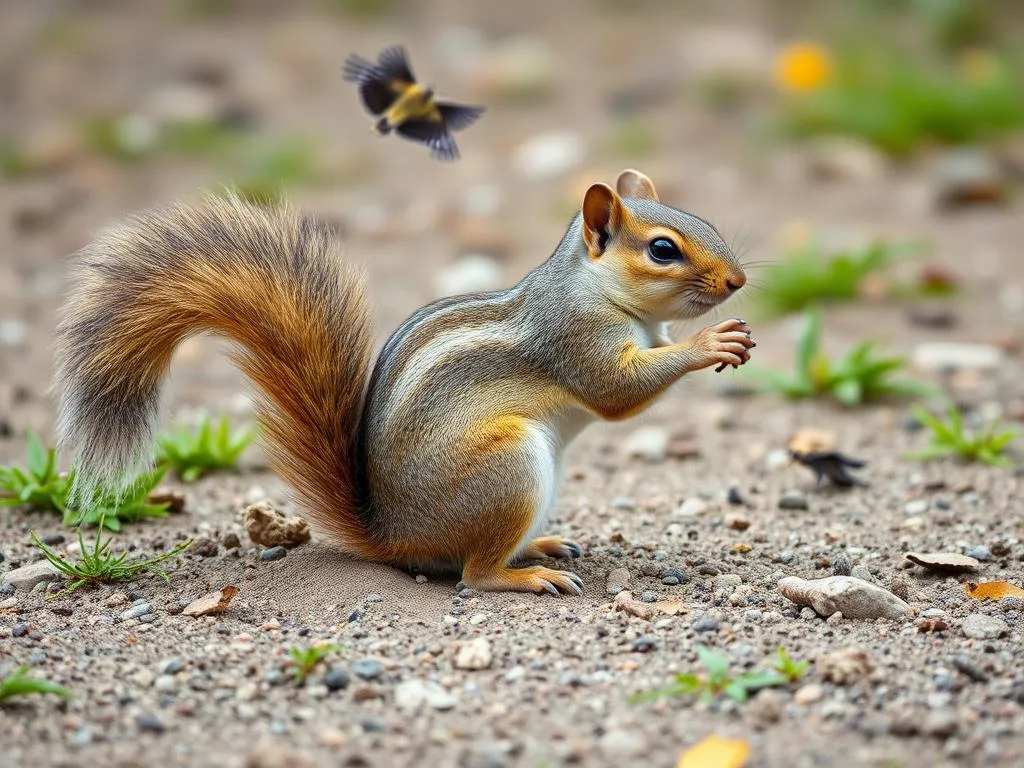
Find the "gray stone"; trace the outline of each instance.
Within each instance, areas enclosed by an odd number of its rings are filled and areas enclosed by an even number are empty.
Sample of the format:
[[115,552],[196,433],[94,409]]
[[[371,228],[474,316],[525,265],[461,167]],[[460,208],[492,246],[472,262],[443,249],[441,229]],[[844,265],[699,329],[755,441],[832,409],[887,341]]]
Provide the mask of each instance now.
[[353,674],[363,680],[373,680],[379,678],[383,673],[383,668],[379,661],[371,658],[364,658],[356,661],[352,667]]
[[608,575],[606,583],[606,592],[611,595],[616,595],[623,590],[628,589],[630,580],[630,572],[625,568],[615,568]]
[[43,559],[28,565],[8,571],[0,577],[0,583],[11,586],[19,590],[30,591],[39,584],[59,581],[62,577],[59,571],[47,560]]
[[802,492],[796,489],[791,489],[783,492],[778,501],[778,506],[781,509],[794,510],[807,510],[809,506],[806,495]]
[[966,637],[973,639],[983,640],[996,639],[1009,633],[1010,629],[1008,624],[1003,619],[982,614],[971,614],[964,619],[961,626],[963,632]]

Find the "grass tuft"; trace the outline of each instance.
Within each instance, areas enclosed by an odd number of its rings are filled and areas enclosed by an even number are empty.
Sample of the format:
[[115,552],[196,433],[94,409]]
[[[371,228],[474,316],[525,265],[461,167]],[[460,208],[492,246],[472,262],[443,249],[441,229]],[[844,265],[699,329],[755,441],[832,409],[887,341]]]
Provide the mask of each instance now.
[[981,462],[992,466],[1011,467],[1015,464],[1004,452],[1017,436],[1017,430],[1010,428],[1001,428],[997,422],[992,422],[980,431],[972,432],[965,426],[961,412],[954,405],[949,408],[946,422],[921,407],[914,407],[913,413],[917,420],[931,430],[931,443],[929,447],[921,451],[910,454],[910,458],[926,460],[955,457],[968,462]]
[[820,315],[815,311],[806,314],[805,324],[797,349],[796,371],[791,374],[767,369],[753,368],[751,374],[761,379],[769,390],[791,399],[832,397],[844,406],[855,406],[886,397],[926,395],[932,393],[933,388],[921,382],[893,379],[892,375],[906,364],[903,357],[876,357],[874,341],[860,342],[837,361],[831,361],[820,348],[822,331]]
[[28,677],[29,666],[22,666],[9,675],[0,679],[0,703],[15,697],[36,694],[51,694],[67,699],[72,697],[71,691],[55,683],[41,679]]
[[158,436],[158,462],[174,469],[184,482],[193,482],[207,472],[224,469],[234,469],[242,452],[253,442],[256,433],[254,429],[231,431],[228,419],[223,417],[216,421],[204,416],[194,430],[183,428]]
[[128,581],[144,573],[154,573],[168,583],[170,579],[166,572],[156,567],[161,563],[184,552],[193,542],[189,540],[153,558],[128,560],[129,552],[114,554],[110,547],[111,541],[102,539],[103,528],[102,523],[98,529],[92,549],[87,549],[80,528],[77,534],[82,558],[77,562],[72,562],[61,557],[41,541],[35,533],[30,533],[33,543],[56,569],[66,576],[70,583],[65,589],[53,596],[70,593],[82,587],[90,587],[102,584]]

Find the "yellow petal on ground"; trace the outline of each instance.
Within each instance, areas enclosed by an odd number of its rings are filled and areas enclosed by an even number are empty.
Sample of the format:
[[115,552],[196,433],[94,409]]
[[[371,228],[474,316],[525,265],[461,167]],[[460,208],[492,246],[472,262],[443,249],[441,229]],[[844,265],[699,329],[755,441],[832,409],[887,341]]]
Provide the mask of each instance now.
[[831,55],[827,49],[813,42],[799,42],[786,47],[777,58],[775,66],[775,82],[780,89],[787,91],[809,91],[818,89],[831,80],[833,68]]
[[751,749],[749,744],[745,741],[724,739],[713,733],[680,755],[676,768],[740,768],[745,765],[749,757]]
[[1008,597],[1017,597],[1024,598],[1024,589],[1004,581],[993,581],[989,582],[981,583],[968,582],[965,586],[965,590],[968,596],[975,599],[988,599],[999,600]]

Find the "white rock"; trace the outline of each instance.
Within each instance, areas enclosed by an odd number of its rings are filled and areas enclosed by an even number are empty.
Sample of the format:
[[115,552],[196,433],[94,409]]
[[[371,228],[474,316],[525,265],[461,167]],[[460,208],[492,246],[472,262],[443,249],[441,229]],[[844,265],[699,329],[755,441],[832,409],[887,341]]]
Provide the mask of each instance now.
[[430,707],[442,711],[453,709],[457,703],[457,698],[437,683],[416,679],[404,681],[395,688],[395,704],[398,709],[409,713],[414,712],[425,704]]
[[675,512],[676,516],[683,517],[691,517],[701,515],[708,511],[708,504],[702,499],[696,497],[692,497],[685,500]]
[[61,575],[49,561],[44,559],[23,567],[8,571],[0,576],[0,584],[11,584],[17,589],[29,591],[38,584],[45,582],[54,582],[60,580]]
[[774,449],[766,454],[764,462],[765,468],[769,471],[775,471],[784,468],[790,463],[791,459],[789,452],[784,449]]
[[567,172],[580,165],[585,157],[585,147],[582,135],[573,131],[564,131],[539,134],[525,141],[515,150],[512,160],[513,166],[517,173],[529,179],[546,179],[555,177]]
[[441,297],[497,290],[503,286],[503,278],[501,268],[495,260],[488,256],[480,254],[469,254],[441,271],[436,277],[434,283],[434,292],[437,297]]
[[996,639],[1009,633],[1010,629],[1008,624],[1000,618],[981,614],[971,614],[962,621],[961,629],[966,637],[979,640]]
[[665,459],[669,442],[669,436],[668,431],[660,427],[652,426],[645,426],[636,430],[627,437],[623,445],[623,450],[628,456],[642,458],[651,462],[660,462]]
[[473,670],[487,669],[491,665],[492,655],[489,641],[485,638],[479,637],[458,645],[453,662],[456,669]]
[[872,583],[850,576],[833,576],[819,579],[807,580],[796,577],[786,577],[778,582],[779,590],[784,596],[799,605],[809,605],[819,616],[828,617],[839,611],[848,619],[868,619],[885,618],[897,620],[906,618],[910,609],[909,605],[892,593]]
[[989,345],[939,341],[921,343],[914,347],[911,354],[911,363],[919,369],[936,371],[943,370],[972,369],[977,370],[998,368],[1003,362],[1004,354],[999,348]]

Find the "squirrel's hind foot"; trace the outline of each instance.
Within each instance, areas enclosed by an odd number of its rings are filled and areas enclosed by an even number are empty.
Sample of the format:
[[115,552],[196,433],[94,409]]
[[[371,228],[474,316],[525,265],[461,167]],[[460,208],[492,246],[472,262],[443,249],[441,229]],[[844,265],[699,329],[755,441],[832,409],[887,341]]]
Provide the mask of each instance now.
[[577,558],[582,556],[582,547],[576,541],[556,536],[547,536],[534,539],[519,555],[517,559],[522,560],[535,560],[547,557],[554,558]]
[[541,566],[532,566],[521,568],[512,568],[504,567],[488,572],[463,574],[463,581],[467,586],[480,591],[508,591],[541,593],[546,592],[556,596],[565,594],[578,596],[583,594],[583,583],[581,578],[574,573],[552,569]]

